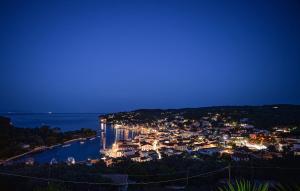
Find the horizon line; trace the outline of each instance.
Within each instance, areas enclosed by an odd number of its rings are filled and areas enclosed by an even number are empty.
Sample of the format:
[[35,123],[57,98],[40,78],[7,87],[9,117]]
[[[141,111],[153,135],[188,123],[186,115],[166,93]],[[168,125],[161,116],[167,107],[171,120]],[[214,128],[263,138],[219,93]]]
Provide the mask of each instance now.
[[144,108],[138,108],[127,110],[123,110],[108,112],[50,112],[52,111],[44,112],[27,112],[19,111],[21,112],[15,111],[0,112],[0,114],[49,114],[47,115],[56,114],[106,114],[111,113],[126,112],[140,110],[168,110],[187,109],[196,109],[200,108],[227,107],[250,107],[269,106],[300,106],[300,104],[276,103],[278,104],[253,104],[233,105],[212,105],[208,106],[190,107],[184,107],[164,108],[158,108],[154,107]]

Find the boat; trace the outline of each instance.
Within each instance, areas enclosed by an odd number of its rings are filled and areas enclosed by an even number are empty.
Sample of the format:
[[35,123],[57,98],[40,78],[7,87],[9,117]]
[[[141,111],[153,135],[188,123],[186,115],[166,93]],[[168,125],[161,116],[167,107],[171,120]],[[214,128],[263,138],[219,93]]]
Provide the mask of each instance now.
[[100,154],[105,155],[107,150],[105,149],[100,149],[99,152]]
[[80,141],[80,144],[84,144],[85,142],[84,141]]
[[54,158],[52,158],[50,162],[50,165],[54,165],[58,164],[58,161]]
[[27,158],[25,161],[26,166],[27,165],[31,165],[32,166],[35,162],[34,158],[30,157],[31,158]]
[[61,147],[68,147],[72,145],[70,144],[66,144]]
[[114,127],[115,128],[121,128],[123,126],[119,124],[115,124]]
[[95,137],[91,138],[89,140],[91,141],[95,139]]
[[77,162],[75,162],[75,158],[73,157],[68,157],[66,163],[69,165],[73,165]]

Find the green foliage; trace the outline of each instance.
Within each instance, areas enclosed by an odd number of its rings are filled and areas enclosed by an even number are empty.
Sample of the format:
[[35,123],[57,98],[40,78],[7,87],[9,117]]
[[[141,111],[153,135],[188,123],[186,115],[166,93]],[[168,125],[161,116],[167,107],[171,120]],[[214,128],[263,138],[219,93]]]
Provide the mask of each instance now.
[[267,191],[270,189],[268,189],[269,187],[267,183],[263,184],[256,185],[251,183],[250,181],[242,180],[237,180],[236,179],[235,184],[228,182],[227,186],[223,187],[224,188],[219,188],[219,191]]
[[275,186],[275,191],[300,191],[300,186],[298,185],[290,186],[292,185],[286,186],[281,185],[283,184],[279,184]]

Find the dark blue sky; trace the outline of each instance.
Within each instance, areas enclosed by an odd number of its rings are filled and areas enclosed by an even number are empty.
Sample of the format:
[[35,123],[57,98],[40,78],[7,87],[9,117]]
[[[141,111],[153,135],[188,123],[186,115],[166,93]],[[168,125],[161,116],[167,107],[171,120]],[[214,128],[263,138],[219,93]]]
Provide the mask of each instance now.
[[135,1],[103,1],[49,0],[23,1],[1,0],[0,5],[0,88],[1,92],[0,111],[52,112],[106,112],[144,108],[163,108],[194,107],[216,105],[233,105],[283,103],[300,104],[300,1],[214,1],[187,1],[164,0],[154,1],[139,0]]

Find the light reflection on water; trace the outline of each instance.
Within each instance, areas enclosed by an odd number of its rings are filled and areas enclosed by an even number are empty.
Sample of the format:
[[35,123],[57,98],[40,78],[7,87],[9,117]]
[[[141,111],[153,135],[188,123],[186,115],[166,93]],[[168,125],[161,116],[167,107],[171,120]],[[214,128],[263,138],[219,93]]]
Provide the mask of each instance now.
[[19,162],[23,162],[29,158],[33,158],[35,162],[42,163],[48,163],[54,158],[59,162],[63,162],[67,160],[68,157],[75,157],[76,162],[81,161],[86,161],[88,158],[93,159],[97,159],[101,158],[100,150],[104,149],[108,149],[112,147],[112,144],[119,140],[124,140],[133,139],[139,132],[126,128],[116,128],[110,124],[101,124],[97,131],[97,137],[93,139],[86,139],[81,144],[81,141],[77,141],[70,143],[70,146],[59,146],[39,153],[31,154],[22,157],[15,161]]

